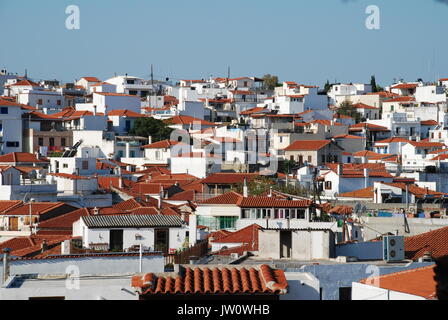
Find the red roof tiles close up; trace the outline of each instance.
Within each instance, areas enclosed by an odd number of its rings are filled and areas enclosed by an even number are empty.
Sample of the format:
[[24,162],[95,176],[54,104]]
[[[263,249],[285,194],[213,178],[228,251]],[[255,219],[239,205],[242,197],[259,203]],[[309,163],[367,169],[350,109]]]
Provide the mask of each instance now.
[[184,269],[181,275],[174,276],[170,275],[157,275],[153,273],[133,276],[130,285],[143,295],[154,295],[158,294],[162,295],[183,294],[257,294],[285,294],[288,288],[288,284],[283,270],[276,270],[271,268],[267,265],[262,265],[258,267],[242,268],[233,267],[231,270],[226,267],[196,267],[192,268],[188,267]]

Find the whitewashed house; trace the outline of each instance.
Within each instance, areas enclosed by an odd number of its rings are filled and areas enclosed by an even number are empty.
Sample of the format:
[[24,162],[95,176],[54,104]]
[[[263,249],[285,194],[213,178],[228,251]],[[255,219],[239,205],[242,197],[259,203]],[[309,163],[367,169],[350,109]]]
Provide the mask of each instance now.
[[84,248],[99,248],[110,250],[123,252],[132,249],[138,249],[141,245],[143,250],[157,251],[161,251],[165,253],[172,253],[183,248],[186,244],[188,247],[188,228],[180,216],[168,215],[128,215],[102,215],[84,216],[79,220],[73,224],[73,235],[82,237],[82,244]]

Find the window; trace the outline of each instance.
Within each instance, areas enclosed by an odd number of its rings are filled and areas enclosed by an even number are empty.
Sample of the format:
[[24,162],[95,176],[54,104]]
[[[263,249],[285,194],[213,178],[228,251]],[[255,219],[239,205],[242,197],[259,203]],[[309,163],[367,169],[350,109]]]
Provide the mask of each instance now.
[[127,80],[126,83],[129,84],[134,84],[134,80]]
[[308,156],[308,163],[311,163],[312,161],[312,156]]
[[61,146],[65,147],[66,145],[66,138],[61,138]]
[[6,144],[7,147],[17,147],[15,148],[19,147],[19,142],[13,141],[7,141]]
[[54,146],[55,145],[55,141],[53,137],[49,138],[49,144],[50,146]]
[[322,155],[322,162],[325,163],[325,155]]
[[43,138],[38,138],[38,146],[43,146],[44,145],[44,141]]
[[61,100],[57,100],[57,105],[60,106],[61,106]]
[[87,160],[83,160],[82,163],[82,170],[88,170],[89,168],[89,164]]
[[68,164],[66,163],[64,163],[63,166],[63,168],[68,168]]
[[297,217],[295,218],[300,219],[305,219],[306,217],[305,210],[303,209],[297,209],[297,214],[296,212]]
[[6,107],[1,107],[0,109],[0,113],[3,114],[8,114],[8,108]]
[[43,105],[43,100],[42,99],[38,99],[37,105]]
[[332,188],[332,182],[330,181],[325,181],[325,189],[327,190],[331,190]]
[[236,221],[239,218],[235,217],[219,217],[219,225],[220,229],[235,229]]

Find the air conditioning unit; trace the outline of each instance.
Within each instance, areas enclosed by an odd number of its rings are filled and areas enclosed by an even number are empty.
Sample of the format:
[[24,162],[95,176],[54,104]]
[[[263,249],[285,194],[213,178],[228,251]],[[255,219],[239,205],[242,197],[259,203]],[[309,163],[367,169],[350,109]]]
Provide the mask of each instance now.
[[386,236],[384,237],[383,238],[383,260],[388,261],[386,262],[392,261],[390,262],[397,261],[401,261],[405,259],[404,254],[404,237],[402,236]]

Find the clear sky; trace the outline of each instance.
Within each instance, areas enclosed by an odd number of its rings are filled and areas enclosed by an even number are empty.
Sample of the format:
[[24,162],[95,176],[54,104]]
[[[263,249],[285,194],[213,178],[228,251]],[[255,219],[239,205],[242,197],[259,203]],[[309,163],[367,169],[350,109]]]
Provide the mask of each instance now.
[[[394,78],[414,81],[418,78],[430,80],[448,76],[448,42],[446,36],[448,28],[448,1],[436,0],[187,0],[0,0],[0,29],[3,36],[0,47],[0,67],[23,74],[26,67],[32,79],[57,79],[67,82],[85,76],[96,76],[104,80],[116,74],[127,74],[148,78],[150,65],[154,64],[155,79],[194,79],[227,75],[227,67],[231,66],[231,76],[262,76],[267,73],[278,75],[280,79],[322,86],[326,80],[342,82],[368,82],[374,73],[379,84],[389,84]],[[380,30],[368,30],[365,26],[367,5],[376,5],[380,8],[381,26]],[[68,15],[64,12],[68,5],[78,5],[80,9],[80,30],[69,30],[64,26]]]

